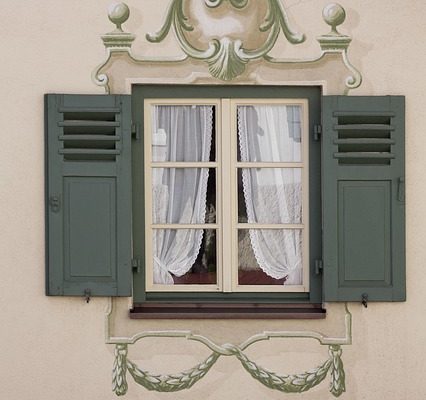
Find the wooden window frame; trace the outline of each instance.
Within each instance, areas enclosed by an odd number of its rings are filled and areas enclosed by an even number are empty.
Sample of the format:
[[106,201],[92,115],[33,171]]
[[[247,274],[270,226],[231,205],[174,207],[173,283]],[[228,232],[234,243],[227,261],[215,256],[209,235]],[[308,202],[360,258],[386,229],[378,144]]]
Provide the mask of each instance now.
[[[269,304],[284,305],[287,309],[291,309],[291,304],[306,305],[317,305],[321,303],[322,289],[321,276],[315,273],[313,258],[321,258],[321,246],[320,231],[321,221],[320,212],[321,206],[319,201],[314,219],[314,232],[310,232],[310,241],[309,246],[311,253],[309,263],[309,291],[285,292],[274,292],[269,290],[273,285],[262,286],[262,291],[248,291],[245,287],[240,291],[230,292],[226,291],[220,292],[216,290],[208,292],[196,292],[191,284],[191,291],[175,291],[176,285],[170,292],[170,286],[166,287],[169,291],[150,292],[145,290],[146,278],[144,271],[145,240],[140,240],[144,235],[144,230],[140,228],[145,224],[145,214],[137,210],[136,204],[140,204],[144,197],[144,189],[146,180],[143,171],[138,170],[145,156],[144,139],[144,125],[145,121],[143,106],[145,99],[166,99],[172,104],[176,104],[176,99],[181,98],[183,102],[189,103],[191,99],[205,99],[209,105],[214,98],[225,98],[247,100],[252,104],[256,99],[265,99],[270,103],[276,100],[281,102],[285,99],[294,104],[299,99],[305,99],[309,105],[309,143],[312,144],[313,125],[320,123],[321,88],[316,87],[250,86],[238,85],[133,85],[132,90],[133,121],[140,125],[141,129],[140,139],[132,147],[133,181],[133,233],[134,256],[142,261],[138,263],[141,267],[134,270],[133,306],[135,311],[140,306],[149,307],[149,305],[161,304],[186,305],[221,304],[226,307],[225,314],[229,313],[228,309],[232,309],[232,304],[250,304],[265,307]],[[313,159],[315,166],[313,170],[309,164],[309,189],[313,183],[316,189],[310,195],[310,201],[321,199],[320,180],[320,144],[316,143],[309,151],[309,160]],[[309,215],[312,214],[310,205]],[[159,312],[159,308],[153,308]]]
[[[199,99],[168,99],[144,99],[144,112],[146,116],[144,122],[144,142],[145,160],[144,164],[145,176],[145,240],[146,292],[188,291],[203,292],[309,292],[309,286],[309,174],[309,144],[308,136],[309,107],[306,99],[272,99],[264,98],[242,99],[237,98]],[[302,285],[238,285],[238,230],[250,228],[263,229],[301,229],[303,233],[302,246],[303,274]],[[237,160],[238,133],[237,128],[237,107],[241,106],[269,105],[300,106],[302,110],[301,160],[297,162],[242,162]],[[154,224],[152,220],[152,168],[216,168],[216,205],[217,215],[215,224]],[[260,223],[238,223],[238,196],[237,171],[242,168],[300,168],[302,172],[302,220],[301,224],[279,223],[270,224]],[[162,285],[153,283],[152,240],[153,229],[215,229],[216,235],[217,284],[194,284]],[[154,106],[187,106],[210,105],[215,107],[215,131],[216,147],[215,161],[201,162],[160,162],[152,160],[152,122]],[[228,226],[223,221],[232,221]],[[224,269],[224,265],[230,266]]]

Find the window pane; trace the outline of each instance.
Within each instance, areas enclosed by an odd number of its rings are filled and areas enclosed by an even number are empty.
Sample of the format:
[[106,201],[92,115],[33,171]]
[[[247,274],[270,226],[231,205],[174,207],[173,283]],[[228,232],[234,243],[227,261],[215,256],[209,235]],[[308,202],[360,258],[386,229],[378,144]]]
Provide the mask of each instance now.
[[238,170],[238,222],[243,223],[302,223],[302,168],[244,168]]
[[216,223],[216,168],[152,168],[152,220],[154,224],[178,223],[187,224]]
[[238,161],[251,162],[301,162],[301,106],[289,105],[261,105],[237,106],[238,130]]
[[206,230],[198,229],[153,229],[153,270],[154,284],[178,285],[181,284],[217,284],[216,236],[216,231],[210,229]]
[[298,285],[302,284],[302,230],[298,229],[244,229],[238,231],[238,285]]
[[160,162],[168,161],[175,162],[215,161],[215,132],[214,121],[215,107],[211,105],[158,105],[153,107],[152,130],[152,160]]

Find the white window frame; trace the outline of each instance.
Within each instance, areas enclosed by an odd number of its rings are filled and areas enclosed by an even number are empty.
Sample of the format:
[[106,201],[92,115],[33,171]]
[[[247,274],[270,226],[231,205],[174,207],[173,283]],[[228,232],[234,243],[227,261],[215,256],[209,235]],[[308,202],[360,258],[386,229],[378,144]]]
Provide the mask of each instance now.
[[[144,99],[144,136],[145,218],[146,225],[145,238],[146,292],[222,292],[226,293],[237,292],[309,292],[309,122],[308,99],[290,98],[277,99],[267,98],[257,98],[231,99],[227,98],[207,99],[188,98],[180,99]],[[300,162],[237,162],[237,106],[242,105],[268,105],[266,104],[299,106],[302,108],[301,135],[301,145],[302,153]],[[238,230],[247,228],[266,229],[302,229],[302,252],[303,278],[301,285],[238,285]],[[251,224],[238,222],[238,191],[237,170],[242,167],[253,167],[260,168],[302,168],[302,224]],[[155,105],[211,105],[215,107],[215,122],[216,156],[215,161],[201,162],[152,162],[152,110]],[[180,168],[216,168],[216,224],[152,224],[152,168]],[[216,268],[217,284],[187,284],[169,285],[153,284],[152,229],[216,229]],[[230,264],[232,268],[223,268]]]

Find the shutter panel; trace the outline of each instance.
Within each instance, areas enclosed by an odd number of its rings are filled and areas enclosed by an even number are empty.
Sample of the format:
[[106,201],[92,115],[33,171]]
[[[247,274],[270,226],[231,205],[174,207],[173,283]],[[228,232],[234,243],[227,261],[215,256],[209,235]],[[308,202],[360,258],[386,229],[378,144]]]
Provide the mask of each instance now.
[[131,107],[130,96],[112,95],[81,95],[47,94],[45,98],[46,136],[46,289],[48,295],[105,296],[131,296]]
[[405,212],[404,173],[405,99],[401,96],[365,96],[360,97],[344,96],[325,96],[323,100],[323,161],[322,174],[323,196],[323,247],[324,269],[324,300],[329,301],[361,301],[364,294],[371,301],[405,301]]

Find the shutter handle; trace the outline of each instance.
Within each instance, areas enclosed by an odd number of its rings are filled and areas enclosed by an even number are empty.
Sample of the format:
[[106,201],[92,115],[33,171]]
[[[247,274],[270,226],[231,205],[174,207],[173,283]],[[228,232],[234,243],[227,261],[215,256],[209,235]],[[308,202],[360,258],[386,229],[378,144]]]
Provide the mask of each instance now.
[[403,202],[405,199],[405,178],[403,177],[399,177],[398,180],[397,197],[398,201]]
[[367,293],[363,293],[362,295],[362,299],[361,301],[363,306],[366,308],[368,307],[368,295]]
[[86,303],[89,303],[91,294],[91,290],[87,288],[84,291],[84,295]]
[[61,206],[60,195],[53,195],[49,197],[49,202],[51,210],[51,211],[56,213],[60,211]]

